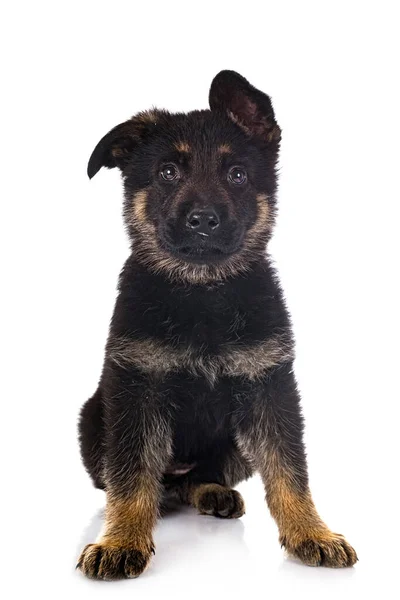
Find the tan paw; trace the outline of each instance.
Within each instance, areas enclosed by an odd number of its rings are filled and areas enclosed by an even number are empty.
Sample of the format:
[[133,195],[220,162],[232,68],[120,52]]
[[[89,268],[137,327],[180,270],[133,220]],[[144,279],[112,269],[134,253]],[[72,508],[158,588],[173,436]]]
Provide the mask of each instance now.
[[354,566],[358,559],[355,551],[342,535],[328,532],[327,534],[314,536],[307,538],[300,542],[295,544],[291,544],[283,538],[280,543],[285,546],[288,553],[294,555],[307,565],[312,566],[322,566],[338,568]]
[[118,547],[100,543],[98,544],[90,544],[85,547],[80,557],[76,568],[80,569],[84,574],[90,578],[96,579],[109,580],[138,577],[146,568],[151,558],[151,552],[145,552],[131,548]]

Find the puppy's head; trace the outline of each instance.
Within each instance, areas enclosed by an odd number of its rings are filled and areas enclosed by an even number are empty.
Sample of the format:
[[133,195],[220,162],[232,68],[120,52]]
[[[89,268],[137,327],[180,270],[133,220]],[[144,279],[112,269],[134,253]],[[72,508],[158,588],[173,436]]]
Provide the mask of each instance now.
[[187,114],[173,114],[159,110],[144,112],[115,127],[98,143],[89,161],[88,174],[91,179],[102,166],[110,168],[117,167],[122,171],[125,193],[124,214],[133,249],[138,259],[154,271],[164,271],[170,278],[200,283],[224,278],[248,270],[252,264],[264,254],[274,220],[276,180],[276,165],[279,147],[280,133],[269,97],[249,84],[246,79],[232,71],[222,71],[213,80],[209,94],[210,110],[194,111]]

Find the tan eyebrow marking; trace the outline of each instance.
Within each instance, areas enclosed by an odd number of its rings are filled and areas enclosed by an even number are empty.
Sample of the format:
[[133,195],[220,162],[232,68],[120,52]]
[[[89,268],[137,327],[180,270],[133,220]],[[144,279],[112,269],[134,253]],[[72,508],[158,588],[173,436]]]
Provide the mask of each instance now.
[[183,141],[180,142],[175,144],[175,148],[176,148],[178,152],[182,152],[186,153],[190,152],[190,147],[188,143]]
[[229,154],[233,151],[232,150],[229,144],[225,143],[218,147],[218,153],[221,154]]

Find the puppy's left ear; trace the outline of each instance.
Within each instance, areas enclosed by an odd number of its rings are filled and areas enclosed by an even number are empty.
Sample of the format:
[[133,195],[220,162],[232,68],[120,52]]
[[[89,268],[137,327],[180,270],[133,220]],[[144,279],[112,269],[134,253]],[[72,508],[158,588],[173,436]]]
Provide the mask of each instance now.
[[224,112],[249,135],[253,135],[263,139],[268,142],[279,142],[281,137],[281,131],[276,122],[271,100],[268,96],[253,86],[243,77],[234,71],[224,70],[217,74],[212,82],[209,95],[209,103],[212,111],[220,110]]

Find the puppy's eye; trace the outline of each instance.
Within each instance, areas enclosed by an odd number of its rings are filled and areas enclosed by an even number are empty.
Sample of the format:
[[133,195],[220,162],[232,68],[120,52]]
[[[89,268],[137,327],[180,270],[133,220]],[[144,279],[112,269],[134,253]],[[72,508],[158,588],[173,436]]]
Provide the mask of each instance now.
[[175,165],[171,164],[167,164],[162,168],[160,172],[160,176],[166,181],[170,182],[180,178],[180,174],[178,169]]
[[234,166],[230,169],[228,173],[228,181],[233,184],[240,185],[246,182],[247,180],[247,174],[245,170],[243,168]]

